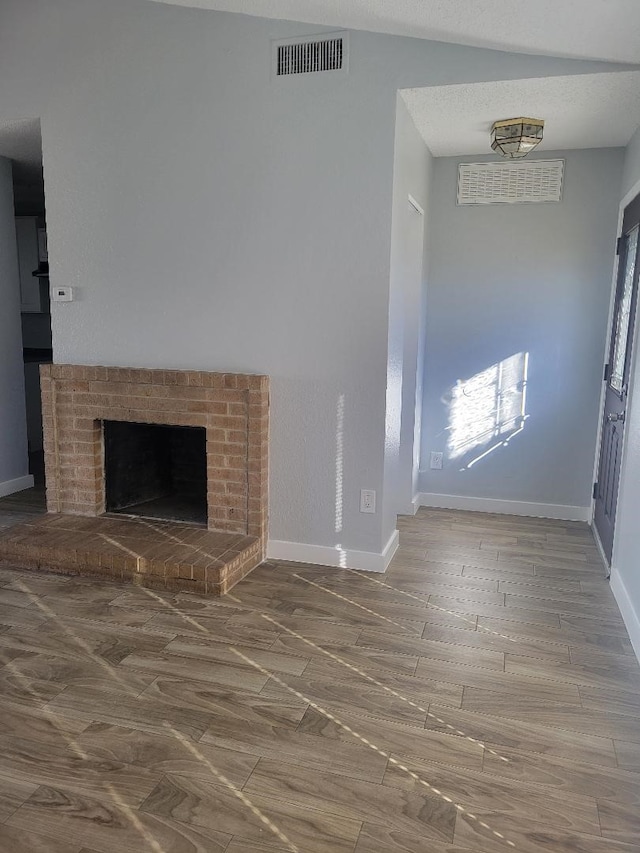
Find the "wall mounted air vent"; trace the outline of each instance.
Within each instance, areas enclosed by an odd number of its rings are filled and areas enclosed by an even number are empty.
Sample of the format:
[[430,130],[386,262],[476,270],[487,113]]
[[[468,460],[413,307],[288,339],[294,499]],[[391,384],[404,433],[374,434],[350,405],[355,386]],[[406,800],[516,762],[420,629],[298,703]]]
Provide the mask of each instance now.
[[280,77],[321,72],[341,72],[345,73],[348,69],[348,32],[337,32],[308,37],[282,40],[273,42],[272,55],[272,69],[274,77]]
[[506,203],[510,204],[523,203],[560,202],[562,195],[564,160],[533,160],[508,163],[482,163],[460,164],[458,170],[457,205]]

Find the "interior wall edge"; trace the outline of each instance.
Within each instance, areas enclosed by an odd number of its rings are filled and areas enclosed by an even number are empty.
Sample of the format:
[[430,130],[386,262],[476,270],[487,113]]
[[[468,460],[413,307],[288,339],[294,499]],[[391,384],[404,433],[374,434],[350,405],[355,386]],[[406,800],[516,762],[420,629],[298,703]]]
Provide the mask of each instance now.
[[611,569],[610,586],[628,632],[630,640],[636,656],[640,663],[640,618],[634,606],[630,595],[622,579],[620,572],[615,567]]

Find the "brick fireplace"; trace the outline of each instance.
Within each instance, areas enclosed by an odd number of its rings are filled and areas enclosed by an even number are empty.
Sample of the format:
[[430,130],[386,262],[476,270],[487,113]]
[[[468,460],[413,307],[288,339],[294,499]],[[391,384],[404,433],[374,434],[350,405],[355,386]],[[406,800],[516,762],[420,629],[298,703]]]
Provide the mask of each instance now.
[[[106,575],[166,588],[223,593],[264,558],[267,530],[269,394],[268,376],[256,375],[52,364],[41,367],[45,461],[48,517],[32,523],[30,532],[14,529],[18,535],[0,542],[0,560],[21,557],[21,564],[38,563],[39,567]],[[110,470],[127,469],[119,507],[113,503],[114,485],[105,483]],[[112,444],[126,437],[127,445],[117,463],[109,462]],[[196,494],[199,499],[195,516],[179,515]],[[147,490],[138,488],[147,460],[152,472]],[[191,478],[187,487],[174,485],[186,470]],[[174,543],[173,553],[157,553],[159,543],[168,545]],[[193,433],[192,448],[186,450],[182,434]],[[64,530],[72,555],[64,562]],[[79,532],[95,532],[95,545]],[[73,547],[74,531],[83,546]],[[120,517],[105,514],[108,509],[124,514]],[[29,535],[37,545],[29,549]],[[92,524],[77,517],[97,519]],[[88,554],[93,546],[100,554]],[[109,448],[105,456],[105,434]]]
[[41,367],[45,463],[47,487],[47,507],[50,512],[95,516],[105,513],[103,421],[112,421],[205,428],[206,433],[207,491],[207,525],[209,529],[262,536],[266,533],[268,449],[268,377],[259,375],[225,374],[194,371],[151,370],[52,364]]

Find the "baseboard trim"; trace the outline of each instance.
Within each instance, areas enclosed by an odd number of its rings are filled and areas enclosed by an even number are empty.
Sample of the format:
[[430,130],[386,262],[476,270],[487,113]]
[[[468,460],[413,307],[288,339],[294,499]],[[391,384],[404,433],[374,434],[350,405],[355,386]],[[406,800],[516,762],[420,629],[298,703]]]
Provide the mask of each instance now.
[[603,566],[608,577],[610,574],[610,569],[609,562],[606,555],[600,539],[599,534],[595,525],[591,522],[590,524],[595,543],[598,551],[603,563]]
[[618,605],[637,659],[640,661],[640,619],[636,610],[632,602],[621,576],[616,568],[612,568],[611,572],[610,581],[611,590]]
[[0,497],[3,497],[34,487],[34,477],[31,475],[27,475],[22,477],[11,480],[0,482]]
[[[399,530],[395,529],[392,533],[386,545],[381,554],[383,567],[381,571],[386,571],[399,547]],[[419,505],[416,505],[416,513],[417,511]]]
[[400,516],[401,515],[415,516],[420,506],[420,495],[418,492],[414,497],[410,503],[406,505],[406,509],[399,512]]
[[590,507],[585,507],[516,501],[427,493],[422,492],[419,497],[421,506],[425,507],[464,510],[481,512],[577,521],[588,522],[590,518]]
[[385,572],[399,546],[399,531],[395,530],[381,553],[359,551],[350,549],[340,549],[336,547],[315,545],[279,540],[269,540],[267,544],[267,558],[277,560],[307,563],[381,573]]

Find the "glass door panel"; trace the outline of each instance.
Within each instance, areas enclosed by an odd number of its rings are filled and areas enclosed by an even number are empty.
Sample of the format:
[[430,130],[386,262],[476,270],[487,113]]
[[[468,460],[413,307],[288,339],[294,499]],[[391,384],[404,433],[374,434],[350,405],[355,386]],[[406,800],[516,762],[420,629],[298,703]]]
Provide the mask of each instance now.
[[628,347],[634,280],[638,242],[638,225],[625,238],[624,278],[622,284],[622,290],[617,302],[611,371],[609,383],[612,389],[621,395],[624,391],[625,367]]

